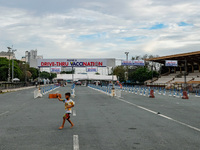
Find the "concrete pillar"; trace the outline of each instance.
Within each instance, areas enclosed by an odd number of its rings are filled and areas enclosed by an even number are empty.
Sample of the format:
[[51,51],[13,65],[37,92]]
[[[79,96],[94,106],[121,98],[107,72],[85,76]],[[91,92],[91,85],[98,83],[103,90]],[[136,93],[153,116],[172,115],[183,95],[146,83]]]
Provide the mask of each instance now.
[[194,64],[191,64],[192,68],[192,73],[194,73]]
[[200,63],[198,63],[199,71],[200,73]]

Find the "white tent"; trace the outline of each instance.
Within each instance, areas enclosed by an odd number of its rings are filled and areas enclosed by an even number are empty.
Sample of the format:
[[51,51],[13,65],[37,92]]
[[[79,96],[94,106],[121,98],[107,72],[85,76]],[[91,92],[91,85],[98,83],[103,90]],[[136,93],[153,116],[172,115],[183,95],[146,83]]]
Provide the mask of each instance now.
[[60,80],[58,79],[67,80],[72,80],[73,77],[74,81],[83,80],[98,80],[109,81],[114,80],[112,81],[117,81],[117,79],[116,75],[112,75],[114,76],[110,75],[109,76],[107,75],[101,75],[85,74],[73,74],[75,75],[69,74],[58,74],[56,79],[55,77],[55,80]]
[[17,78],[14,78],[13,81],[18,82],[21,80]]

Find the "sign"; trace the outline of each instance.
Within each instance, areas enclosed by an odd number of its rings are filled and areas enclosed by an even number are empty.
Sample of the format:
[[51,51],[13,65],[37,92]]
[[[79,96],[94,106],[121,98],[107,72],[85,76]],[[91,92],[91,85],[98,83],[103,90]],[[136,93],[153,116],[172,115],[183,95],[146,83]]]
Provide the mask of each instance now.
[[54,73],[60,73],[61,71],[61,67],[51,67],[51,72]]
[[143,60],[133,60],[134,67],[135,66],[145,66],[145,61]]
[[176,60],[166,60],[165,62],[165,66],[169,66],[176,67],[178,66],[178,61]]
[[122,61],[121,65],[124,66],[133,66],[134,65],[132,61]]
[[38,67],[102,67],[111,66],[115,66],[115,59],[38,59]]
[[96,67],[87,67],[86,70],[86,72],[98,72],[98,68]]
[[130,61],[122,61],[121,65],[124,66],[145,66],[145,64],[144,60],[132,60]]

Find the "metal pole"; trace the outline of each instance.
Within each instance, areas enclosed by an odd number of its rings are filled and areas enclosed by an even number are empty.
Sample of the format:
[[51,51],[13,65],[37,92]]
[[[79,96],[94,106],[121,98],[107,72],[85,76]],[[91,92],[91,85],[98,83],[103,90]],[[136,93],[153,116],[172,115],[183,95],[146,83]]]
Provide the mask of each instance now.
[[39,88],[40,90],[40,66],[39,68],[39,75],[38,80]]
[[72,84],[74,81],[74,77],[73,66],[72,69]]
[[13,83],[14,75],[14,52],[17,50],[12,50],[13,57],[12,60],[12,81]]
[[8,48],[9,59],[9,63],[8,74],[8,82],[10,82],[10,56],[11,48],[10,47],[6,47]]
[[[126,80],[128,80],[128,66],[125,68],[127,69],[126,74]],[[126,56],[126,61],[128,61],[128,56],[129,52],[125,52]]]
[[184,81],[185,91],[187,91],[187,87],[186,76],[187,64],[187,60],[185,58],[185,68],[184,77]]
[[12,81],[13,83],[14,75],[14,59],[12,59]]
[[26,68],[27,70],[26,66],[26,62],[25,65],[25,85],[27,81],[27,73]]

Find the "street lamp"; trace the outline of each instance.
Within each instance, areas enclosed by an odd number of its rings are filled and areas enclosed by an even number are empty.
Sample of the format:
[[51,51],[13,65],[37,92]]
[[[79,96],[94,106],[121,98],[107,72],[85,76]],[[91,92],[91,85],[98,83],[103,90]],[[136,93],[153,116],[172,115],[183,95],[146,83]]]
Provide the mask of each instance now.
[[13,83],[14,75],[14,52],[18,50],[12,50],[13,57],[12,58],[12,81]]
[[26,66],[26,62],[23,62],[23,63],[25,66],[25,85],[27,81],[27,77]]
[[[127,71],[125,72],[125,76],[127,82],[128,80],[128,66],[126,67]],[[126,61],[128,61],[128,56],[129,52],[125,52],[126,57]]]
[[9,58],[9,62],[8,75],[8,82],[10,82],[10,59],[11,49],[13,48],[7,47],[8,49]]

